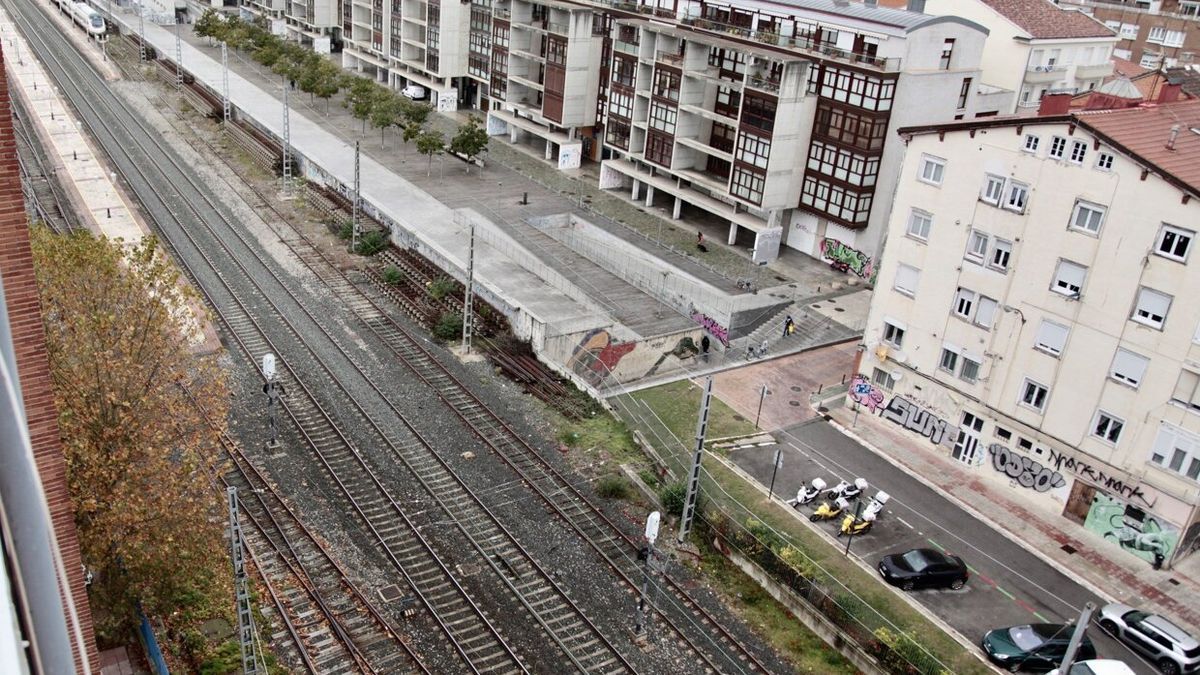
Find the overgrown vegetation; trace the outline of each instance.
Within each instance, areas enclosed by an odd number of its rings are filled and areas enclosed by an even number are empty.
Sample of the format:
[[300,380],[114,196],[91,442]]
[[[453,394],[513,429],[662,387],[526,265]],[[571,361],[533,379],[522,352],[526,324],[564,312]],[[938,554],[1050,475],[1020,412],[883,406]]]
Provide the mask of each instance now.
[[223,373],[214,356],[194,356],[186,338],[197,330],[185,309],[201,306],[152,237],[133,247],[84,233],[59,236],[42,227],[33,227],[31,239],[51,372],[70,493],[83,563],[94,576],[89,591],[100,642],[124,644],[136,624],[138,608],[166,626],[166,650],[193,670],[220,660],[221,646],[205,639],[198,626],[208,619],[220,618],[233,624],[232,591],[223,533],[223,502],[211,483],[218,471],[218,434],[227,417],[229,398]]
[[404,274],[400,269],[394,265],[388,265],[382,271],[381,275],[384,282],[390,285],[398,285],[404,280]]
[[444,341],[450,341],[458,339],[462,337],[463,326],[462,317],[458,313],[446,312],[441,315],[439,320],[432,330],[435,337]]
[[458,285],[452,278],[445,276],[440,276],[428,284],[428,292],[431,298],[435,300],[440,300],[451,294],[457,289]]
[[372,256],[382,251],[386,248],[388,241],[387,236],[384,232],[377,230],[371,230],[361,233],[359,238],[356,253],[363,256]]
[[661,503],[666,514],[676,517],[682,516],[686,497],[686,485],[682,482],[675,482],[663,486],[659,493]]
[[619,475],[607,475],[598,481],[596,490],[598,495],[605,498],[614,499],[625,499],[629,498],[632,492],[632,487],[628,480]]

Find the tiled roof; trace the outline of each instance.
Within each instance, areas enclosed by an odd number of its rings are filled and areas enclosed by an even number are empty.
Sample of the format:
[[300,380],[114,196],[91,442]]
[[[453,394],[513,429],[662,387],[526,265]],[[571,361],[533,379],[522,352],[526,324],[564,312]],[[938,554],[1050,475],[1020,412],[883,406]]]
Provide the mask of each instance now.
[[[1079,112],[1075,114],[1081,125],[1105,137],[1107,142],[1123,150],[1184,184],[1194,193],[1200,194],[1200,99],[1163,105],[1151,105],[1115,111]],[[1172,149],[1167,147],[1173,129],[1178,124],[1178,129]]]
[[1011,21],[1035,39],[1105,37],[1111,37],[1115,33],[1101,23],[1081,12],[1061,8],[1047,0],[980,0]]
[[1168,68],[1166,72],[1169,82],[1180,84],[1184,92],[1192,96],[1200,97],[1200,70],[1193,66],[1186,67],[1176,67]]
[[1147,72],[1152,69],[1145,68],[1134,62],[1114,56],[1111,60],[1114,66],[1114,77],[1122,76],[1132,78]]

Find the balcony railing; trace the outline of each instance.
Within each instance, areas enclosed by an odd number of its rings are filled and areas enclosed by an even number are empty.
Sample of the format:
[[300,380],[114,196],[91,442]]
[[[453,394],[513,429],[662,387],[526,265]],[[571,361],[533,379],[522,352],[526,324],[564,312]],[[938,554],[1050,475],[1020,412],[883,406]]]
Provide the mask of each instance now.
[[638,44],[634,44],[618,41],[614,41],[613,44],[614,48],[618,51],[635,55],[639,55],[640,47]]
[[1057,65],[1029,65],[1027,68],[1027,72],[1042,73],[1052,73],[1065,71],[1065,66]]
[[674,52],[658,51],[656,56],[657,60],[676,66],[682,66],[683,60],[683,56]]
[[777,80],[759,76],[748,75],[746,79],[747,86],[777,94],[779,92],[780,82]]
[[493,11],[493,15],[495,18],[506,19],[510,19],[511,13],[509,8],[494,8]]
[[551,22],[547,22],[546,27],[549,32],[565,36],[569,34],[569,24]]
[[828,58],[864,65],[888,71],[898,70],[900,66],[900,58],[887,58],[853,52],[817,42],[814,38],[799,36],[785,36],[776,32],[757,30],[702,18],[684,17],[678,21],[682,25],[706,31],[733,35],[750,41],[792,49],[796,49],[819,54]]

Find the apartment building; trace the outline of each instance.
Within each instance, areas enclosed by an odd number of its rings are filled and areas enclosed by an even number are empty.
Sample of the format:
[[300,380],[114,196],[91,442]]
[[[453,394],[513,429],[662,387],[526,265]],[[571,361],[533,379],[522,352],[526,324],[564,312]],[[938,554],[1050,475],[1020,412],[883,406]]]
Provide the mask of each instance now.
[[1107,2],[1096,0],[1064,0],[1063,4],[1075,7],[1089,13],[1118,34],[1119,40],[1114,54],[1149,68],[1185,66],[1197,63],[1196,56],[1200,51],[1200,0],[1156,0],[1152,2]]
[[927,9],[930,13],[958,15],[987,27],[990,32],[982,60],[983,82],[1017,92],[1011,112],[1021,109],[1035,110],[1042,96],[1049,92],[1077,93],[1098,87],[1113,71],[1110,60],[1117,38],[1114,31],[1082,12],[1057,5],[1048,0],[928,0]]
[[310,48],[319,53],[328,54],[332,51],[334,39],[341,33],[339,6],[338,0],[286,0],[283,14],[287,38]]
[[608,80],[603,88],[601,188],[624,191],[649,206],[667,207],[673,216],[727,226],[727,243],[751,248],[756,262],[772,261],[784,246],[833,262],[866,279],[872,279],[901,150],[892,130],[901,125],[995,113],[1008,105],[1004,92],[980,91],[979,63],[987,30],[969,21],[871,5],[808,0],[786,4],[747,1],[734,4],[680,3],[671,12],[640,5],[613,5]]
[[915,441],[974,468],[981,479],[1005,483],[1026,503],[1061,514],[1112,543],[1111,555],[1135,554],[1154,564],[1169,564],[1196,548],[1200,526],[1200,307],[1191,294],[1200,284],[1195,223],[1200,221],[1200,101],[1146,104],[1115,110],[1068,113],[1064,94],[1060,114],[971,120],[899,129],[908,145],[900,173],[888,240],[850,401],[909,431]]

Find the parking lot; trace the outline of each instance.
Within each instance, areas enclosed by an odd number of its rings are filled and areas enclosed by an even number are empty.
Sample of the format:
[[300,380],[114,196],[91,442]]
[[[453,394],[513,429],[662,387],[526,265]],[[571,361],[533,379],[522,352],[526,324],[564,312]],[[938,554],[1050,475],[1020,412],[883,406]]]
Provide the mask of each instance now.
[[[1029,623],[1064,623],[1075,618],[1088,600],[1103,607],[1105,600],[931,489],[818,418],[775,433],[783,449],[783,464],[775,478],[775,492],[782,499],[792,499],[800,487],[817,476],[832,486],[842,479],[866,478],[872,484],[864,494],[864,500],[882,489],[892,496],[870,533],[854,537],[850,551],[873,569],[883,555],[918,548],[932,548],[961,557],[969,567],[971,578],[962,590],[914,590],[912,596],[976,646],[985,632],[994,628]],[[770,482],[775,446],[735,450],[731,460],[765,486]],[[1124,660],[1140,674],[1158,672],[1094,625],[1088,633],[1101,657]],[[841,524],[841,516],[816,525],[833,538]],[[820,498],[798,510],[805,521],[824,498]]]

